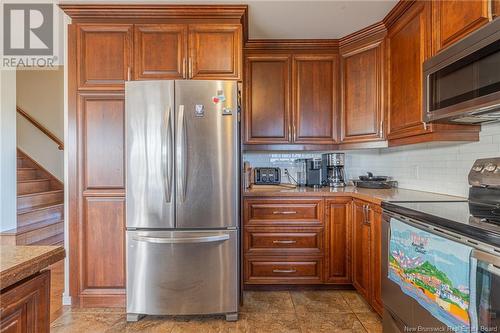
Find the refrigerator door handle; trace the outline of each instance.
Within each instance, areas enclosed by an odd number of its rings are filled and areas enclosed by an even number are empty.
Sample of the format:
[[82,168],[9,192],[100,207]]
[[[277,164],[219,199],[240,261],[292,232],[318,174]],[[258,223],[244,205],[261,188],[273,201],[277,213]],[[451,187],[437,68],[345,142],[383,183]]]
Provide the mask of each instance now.
[[171,195],[172,171],[173,163],[172,152],[173,148],[172,145],[173,141],[172,134],[172,116],[171,107],[168,107],[164,117],[164,125],[166,128],[167,132],[162,141],[163,150],[165,151],[163,160],[162,161],[162,168],[164,175],[164,185],[165,199],[167,203],[171,202]]
[[230,234],[225,234],[221,235],[217,235],[198,237],[191,237],[169,238],[156,237],[140,236],[134,236],[132,240],[145,242],[149,243],[168,244],[204,243],[225,241],[230,238]]
[[178,118],[177,125],[177,138],[176,142],[177,148],[177,156],[179,175],[178,179],[179,196],[181,203],[185,200],[187,185],[187,148],[186,131],[185,126],[184,109],[184,105],[180,105],[179,108]]

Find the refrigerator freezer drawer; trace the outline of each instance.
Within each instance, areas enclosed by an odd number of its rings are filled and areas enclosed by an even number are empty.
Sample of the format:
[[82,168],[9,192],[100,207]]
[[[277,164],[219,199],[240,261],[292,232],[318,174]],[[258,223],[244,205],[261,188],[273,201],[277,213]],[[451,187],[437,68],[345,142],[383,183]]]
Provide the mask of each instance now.
[[230,313],[238,312],[238,230],[225,230],[223,231],[127,231],[127,313],[132,314],[165,315],[176,315]]

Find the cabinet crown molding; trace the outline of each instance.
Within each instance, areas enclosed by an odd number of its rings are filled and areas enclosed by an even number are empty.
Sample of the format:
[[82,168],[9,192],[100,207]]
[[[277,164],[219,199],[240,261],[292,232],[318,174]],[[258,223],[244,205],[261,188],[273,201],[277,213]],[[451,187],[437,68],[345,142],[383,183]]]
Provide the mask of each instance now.
[[378,22],[371,25],[361,30],[357,31],[339,39],[339,46],[341,50],[350,46],[360,43],[368,42],[369,41],[382,40],[385,36],[387,34],[387,30],[384,22]]
[[262,50],[271,49],[294,50],[306,50],[310,49],[319,50],[338,50],[339,44],[339,39],[253,39],[245,42],[244,49],[249,50]]
[[215,19],[238,19],[245,23],[249,7],[246,5],[199,5],[137,4],[84,4],[62,3],[58,5],[65,13],[73,19],[102,19],[106,18],[121,19]]

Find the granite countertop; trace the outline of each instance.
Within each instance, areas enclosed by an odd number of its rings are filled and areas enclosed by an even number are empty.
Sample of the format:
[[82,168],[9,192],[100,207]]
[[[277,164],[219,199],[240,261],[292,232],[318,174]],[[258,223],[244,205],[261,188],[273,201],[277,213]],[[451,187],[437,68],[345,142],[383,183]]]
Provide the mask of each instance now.
[[247,189],[242,193],[246,197],[278,197],[301,196],[349,196],[377,204],[381,204],[382,201],[393,202],[412,202],[435,201],[463,201],[467,198],[420,191],[397,188],[391,189],[372,189],[360,188],[352,186],[348,186],[344,188],[331,188],[327,187],[317,188],[306,187],[288,188],[277,186],[272,188],[268,187],[262,189],[258,188]]
[[10,286],[46,268],[52,264],[63,259],[65,256],[65,249],[61,246],[25,246],[3,245],[0,248],[0,290]]

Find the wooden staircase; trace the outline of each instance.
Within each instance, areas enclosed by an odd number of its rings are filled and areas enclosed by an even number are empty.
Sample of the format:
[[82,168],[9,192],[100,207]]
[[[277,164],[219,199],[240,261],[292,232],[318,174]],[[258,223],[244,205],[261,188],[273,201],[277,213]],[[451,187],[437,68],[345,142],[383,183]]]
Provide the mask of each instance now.
[[[20,245],[62,245],[64,241],[64,197],[63,184],[24,153],[18,150],[17,155],[17,228],[8,232],[11,236],[15,236],[15,244]],[[14,243],[13,239],[8,243]]]

